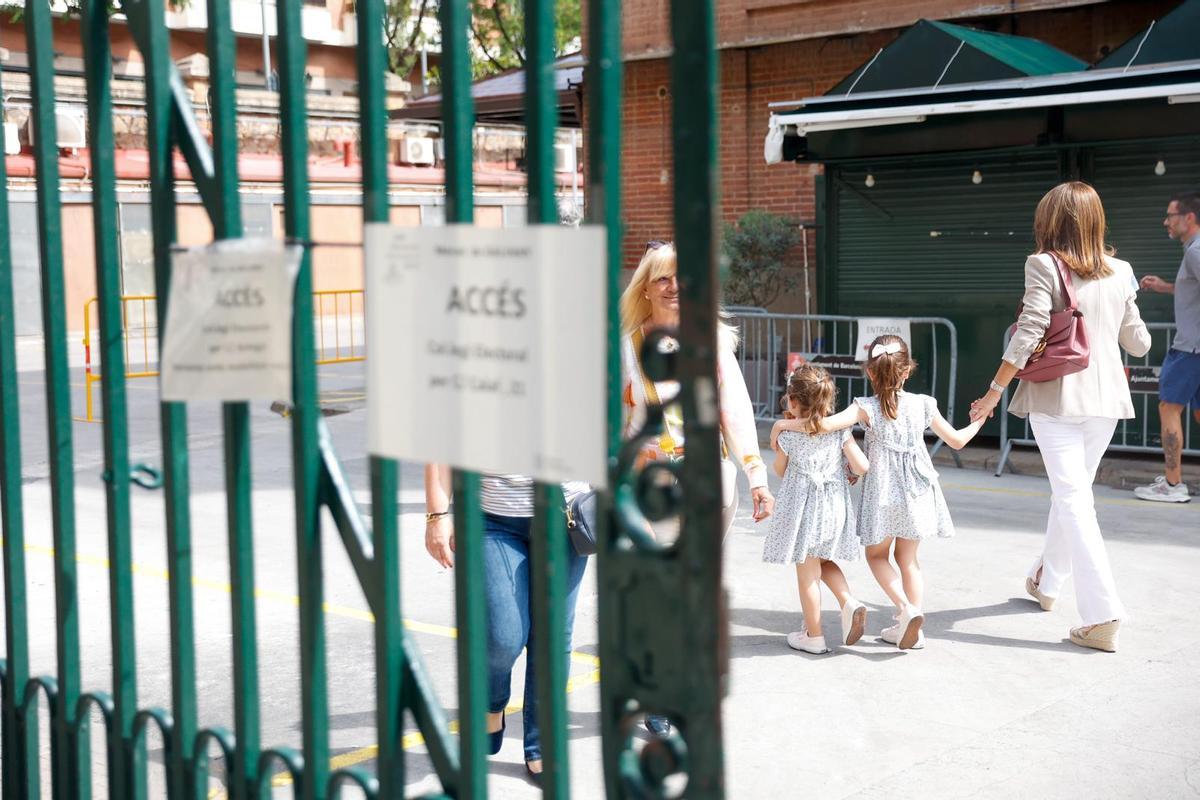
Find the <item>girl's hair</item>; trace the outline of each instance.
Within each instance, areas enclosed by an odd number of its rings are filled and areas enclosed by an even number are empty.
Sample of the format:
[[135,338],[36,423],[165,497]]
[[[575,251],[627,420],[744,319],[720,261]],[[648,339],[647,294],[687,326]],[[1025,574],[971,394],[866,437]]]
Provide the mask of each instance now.
[[[650,302],[646,295],[648,286],[660,278],[676,274],[677,266],[675,245],[670,242],[653,241],[648,247],[619,301],[622,333],[631,334],[643,325],[651,316]],[[726,313],[719,309],[718,336],[721,345],[736,350],[739,338],[737,327],[725,321]]]
[[[879,397],[881,409],[888,418],[895,420],[898,416],[898,394],[903,388],[905,382],[917,365],[911,358],[907,343],[901,337],[891,334],[885,334],[874,339],[868,348],[868,358],[865,369],[875,394]],[[876,354],[876,347],[882,347],[882,351]]]
[[1115,254],[1114,249],[1105,243],[1106,225],[1105,213],[1100,198],[1093,187],[1081,181],[1071,181],[1060,184],[1047,192],[1038,204],[1035,216],[1034,230],[1037,252],[1057,255],[1074,274],[1087,279],[1108,277],[1113,271],[1104,258]]
[[786,389],[781,404],[785,413],[790,411],[789,401],[795,402],[799,419],[803,420],[808,433],[813,434],[819,433],[822,419],[833,414],[837,392],[835,384],[827,371],[823,368],[811,365],[804,365],[795,370],[789,377]]

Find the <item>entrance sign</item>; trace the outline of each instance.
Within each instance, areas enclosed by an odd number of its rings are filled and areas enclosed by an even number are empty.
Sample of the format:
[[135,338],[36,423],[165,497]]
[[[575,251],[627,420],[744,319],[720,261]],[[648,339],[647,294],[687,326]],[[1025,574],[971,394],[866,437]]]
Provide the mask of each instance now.
[[266,237],[223,240],[207,246],[187,249],[173,254],[171,288],[161,354],[160,390],[163,401],[240,401],[287,398],[291,395],[293,295],[302,249]]
[[598,225],[575,228],[547,225],[502,230],[456,225],[439,228],[401,228],[379,223],[366,226],[369,451],[378,455],[479,471],[524,474],[549,483],[580,479],[597,486],[606,485],[605,233]]
[[899,336],[907,344],[911,352],[911,328],[909,320],[901,318],[859,318],[858,323],[858,338],[855,353],[855,360],[860,362],[868,359],[867,349],[873,340],[879,336],[887,334],[893,334]]

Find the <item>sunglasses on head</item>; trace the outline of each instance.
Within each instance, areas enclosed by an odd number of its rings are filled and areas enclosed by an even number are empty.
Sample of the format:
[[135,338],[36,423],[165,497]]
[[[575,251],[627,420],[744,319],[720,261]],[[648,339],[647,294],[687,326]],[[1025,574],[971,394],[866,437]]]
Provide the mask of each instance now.
[[647,242],[646,247],[646,252],[649,252],[671,244],[669,241],[655,239]]

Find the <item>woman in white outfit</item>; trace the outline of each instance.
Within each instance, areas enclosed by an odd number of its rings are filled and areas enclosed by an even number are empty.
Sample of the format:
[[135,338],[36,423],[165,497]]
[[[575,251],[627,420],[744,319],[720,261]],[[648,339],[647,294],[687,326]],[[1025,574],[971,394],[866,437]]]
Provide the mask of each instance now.
[[988,393],[972,405],[972,420],[991,415],[1009,383],[1037,349],[1047,329],[1051,313],[1066,308],[1065,292],[1055,258],[1066,264],[1088,337],[1090,357],[1087,369],[1045,382],[1021,381],[1008,410],[1019,418],[1028,416],[1052,486],[1052,501],[1043,551],[1027,574],[1026,591],[1046,610],[1050,610],[1067,577],[1074,575],[1076,599],[1083,626],[1070,629],[1070,640],[1079,646],[1114,652],[1124,608],[1118,596],[1095,511],[1092,487],[1098,465],[1120,420],[1135,416],[1120,349],[1140,357],[1150,349],[1151,340],[1136,303],[1137,285],[1129,263],[1115,259],[1104,241],[1106,226],[1102,203],[1092,186],[1078,181],[1061,184],[1044,195],[1037,208],[1035,223],[1036,252],[1026,260],[1023,307],[1013,335]]

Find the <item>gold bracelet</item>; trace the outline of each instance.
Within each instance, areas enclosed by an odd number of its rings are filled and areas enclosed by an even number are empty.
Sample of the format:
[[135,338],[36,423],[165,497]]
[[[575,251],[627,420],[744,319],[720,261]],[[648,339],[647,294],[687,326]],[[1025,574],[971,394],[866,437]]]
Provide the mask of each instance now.
[[428,523],[451,514],[450,509],[445,511],[437,512],[427,512],[425,515],[425,521]]

